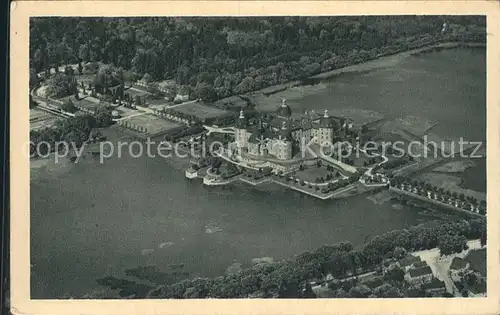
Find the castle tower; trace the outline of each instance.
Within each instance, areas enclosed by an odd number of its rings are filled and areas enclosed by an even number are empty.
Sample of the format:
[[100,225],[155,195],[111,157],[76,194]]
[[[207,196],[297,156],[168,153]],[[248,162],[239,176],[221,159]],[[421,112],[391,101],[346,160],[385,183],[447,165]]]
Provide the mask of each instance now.
[[286,123],[287,122],[282,122],[282,127],[278,136],[278,141],[277,158],[281,160],[288,160],[292,158],[292,142],[291,133]]
[[245,147],[247,146],[247,142],[249,135],[248,130],[247,132],[248,122],[246,118],[245,118],[243,110],[242,111],[241,109],[240,114],[235,127],[235,142],[237,143],[238,147]]
[[292,113],[292,111],[290,107],[286,104],[286,100],[284,99],[282,99],[282,103],[280,107],[278,109],[276,113],[277,116],[281,118],[284,118],[289,119]]
[[333,137],[334,123],[332,119],[328,114],[328,110],[325,109],[323,117],[322,116],[319,123],[318,138],[318,142],[319,144],[323,144],[332,145],[333,143]]

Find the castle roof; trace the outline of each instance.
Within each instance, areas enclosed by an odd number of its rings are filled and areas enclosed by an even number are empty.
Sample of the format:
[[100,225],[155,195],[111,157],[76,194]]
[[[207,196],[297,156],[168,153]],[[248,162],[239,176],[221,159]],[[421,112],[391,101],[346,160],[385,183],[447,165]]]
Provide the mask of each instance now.
[[257,144],[261,142],[261,135],[257,134],[258,135],[251,133],[253,134],[249,137],[248,142],[250,143]]
[[251,133],[251,137],[250,135],[249,141],[253,143],[259,143],[262,139],[273,138],[275,136],[272,132],[272,131],[267,128],[265,128],[260,124],[257,125],[253,126],[254,127],[249,130]]
[[290,124],[284,121],[283,120],[282,126],[278,133],[278,136],[285,140],[291,140],[291,133]]
[[287,118],[291,116],[292,115],[292,111],[290,107],[286,104],[284,99],[283,98],[282,104],[277,110],[276,114],[280,117],[285,117]]
[[324,116],[321,117],[319,121],[319,126],[322,128],[331,128],[338,127],[338,123],[333,118],[328,115],[328,111],[326,110],[325,109]]

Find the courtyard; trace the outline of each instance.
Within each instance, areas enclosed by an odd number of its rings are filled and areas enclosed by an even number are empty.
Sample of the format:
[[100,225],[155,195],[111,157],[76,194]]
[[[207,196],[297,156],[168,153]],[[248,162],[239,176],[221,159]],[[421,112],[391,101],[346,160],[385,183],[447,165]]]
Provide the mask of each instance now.
[[184,125],[170,121],[148,114],[143,114],[141,115],[132,116],[122,121],[126,125],[133,125],[142,127],[146,130],[145,134],[148,136],[153,136],[158,135],[184,127]]

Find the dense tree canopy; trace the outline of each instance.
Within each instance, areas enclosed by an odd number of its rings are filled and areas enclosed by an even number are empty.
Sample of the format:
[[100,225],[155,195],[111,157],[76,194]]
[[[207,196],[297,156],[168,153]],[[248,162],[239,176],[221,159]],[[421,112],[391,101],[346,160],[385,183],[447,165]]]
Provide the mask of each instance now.
[[[198,93],[210,100],[274,85],[393,52],[440,40],[463,41],[485,41],[485,19],[480,17],[420,16],[372,16],[350,17],[331,17],[195,18],[167,18],[163,17],[133,18],[32,18],[30,25],[30,67],[39,72],[58,65],[80,62],[101,62],[138,73],[141,77],[146,74],[151,80],[175,79],[178,85],[188,85],[194,94]],[[442,26],[445,22],[449,25],[446,32],[442,32]]]

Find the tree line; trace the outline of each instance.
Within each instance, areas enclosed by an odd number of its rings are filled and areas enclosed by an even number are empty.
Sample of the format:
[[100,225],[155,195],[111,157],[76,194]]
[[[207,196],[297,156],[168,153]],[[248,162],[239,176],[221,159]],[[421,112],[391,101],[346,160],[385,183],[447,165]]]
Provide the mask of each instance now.
[[[465,16],[419,16],[293,17],[272,17],[176,18],[158,17],[108,18],[42,17],[32,18],[30,22],[30,67],[38,72],[65,64],[83,62],[101,62],[132,71],[142,76],[147,74],[154,81],[174,79],[178,85],[187,87],[194,97],[210,101],[282,83],[393,53],[441,41],[485,41],[485,19],[481,17]],[[448,26],[445,30],[442,26],[445,22]]]
[[395,176],[390,179],[390,185],[393,187],[414,193],[440,202],[454,205],[468,211],[476,211],[482,215],[486,215],[486,200],[479,200],[472,196],[467,196],[463,193],[458,193],[455,191],[447,190],[442,187],[439,187],[426,182],[412,179],[400,176]]

